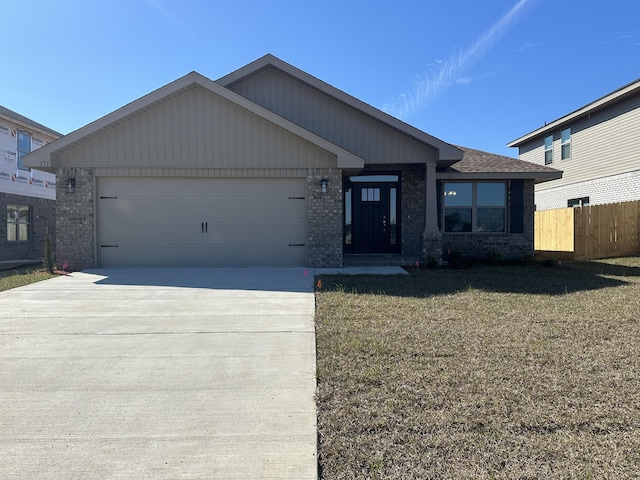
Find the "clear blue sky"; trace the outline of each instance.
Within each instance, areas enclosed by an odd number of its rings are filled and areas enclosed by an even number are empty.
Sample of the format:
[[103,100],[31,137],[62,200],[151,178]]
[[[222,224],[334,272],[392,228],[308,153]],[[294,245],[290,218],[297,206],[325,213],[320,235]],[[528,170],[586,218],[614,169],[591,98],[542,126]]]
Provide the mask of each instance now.
[[518,152],[505,144],[640,77],[640,2],[636,0],[454,0],[378,1],[324,0],[320,2],[265,0],[7,0],[2,3],[3,68],[0,77],[0,104],[64,134],[72,131],[194,70],[214,80],[269,52],[348,93],[450,143],[513,156]]

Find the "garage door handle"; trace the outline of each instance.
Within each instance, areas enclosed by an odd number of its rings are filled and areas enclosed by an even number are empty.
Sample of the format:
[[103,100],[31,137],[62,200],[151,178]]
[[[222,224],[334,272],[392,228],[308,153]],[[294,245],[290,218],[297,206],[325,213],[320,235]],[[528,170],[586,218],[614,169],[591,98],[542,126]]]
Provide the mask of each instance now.
[[204,222],[202,222],[201,225],[201,230],[203,234],[204,232]]
[[306,245],[303,243],[299,244],[288,244],[289,247],[303,247]]
[[119,246],[117,245],[100,245],[102,249],[103,248],[116,248]]
[[205,233],[208,233],[208,222],[205,222]]

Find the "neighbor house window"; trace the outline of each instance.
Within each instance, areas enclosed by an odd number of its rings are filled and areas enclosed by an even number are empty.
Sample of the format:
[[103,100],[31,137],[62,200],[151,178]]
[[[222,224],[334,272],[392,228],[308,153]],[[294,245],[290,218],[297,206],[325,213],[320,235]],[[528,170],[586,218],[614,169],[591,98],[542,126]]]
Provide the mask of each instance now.
[[31,216],[30,207],[17,205],[7,205],[7,241],[26,241],[30,239],[30,218]]
[[589,197],[583,197],[579,198],[569,199],[567,203],[568,207],[578,207],[587,206],[591,203]]
[[545,164],[549,164],[553,163],[553,135],[545,137],[544,144],[544,154]]
[[31,152],[31,136],[24,132],[18,131],[18,169],[26,171],[29,171],[29,168],[24,165],[23,161],[23,157]]
[[506,183],[502,182],[448,182],[443,185],[444,207],[444,220],[445,232],[452,233],[472,233],[505,232],[506,204]]
[[561,158],[562,160],[571,158],[571,129],[567,128],[561,132]]

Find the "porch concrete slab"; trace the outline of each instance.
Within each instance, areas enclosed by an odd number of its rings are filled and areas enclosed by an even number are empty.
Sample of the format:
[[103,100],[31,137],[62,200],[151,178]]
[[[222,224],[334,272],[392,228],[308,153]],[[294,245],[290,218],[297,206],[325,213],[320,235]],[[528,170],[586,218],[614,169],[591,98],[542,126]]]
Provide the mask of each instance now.
[[350,267],[336,268],[314,268],[314,275],[408,275],[407,271],[401,267],[397,266],[348,266]]
[[0,479],[105,478],[231,478],[316,479],[315,336],[313,317],[313,271],[301,268],[265,269],[129,269],[80,272],[0,293],[0,452]]

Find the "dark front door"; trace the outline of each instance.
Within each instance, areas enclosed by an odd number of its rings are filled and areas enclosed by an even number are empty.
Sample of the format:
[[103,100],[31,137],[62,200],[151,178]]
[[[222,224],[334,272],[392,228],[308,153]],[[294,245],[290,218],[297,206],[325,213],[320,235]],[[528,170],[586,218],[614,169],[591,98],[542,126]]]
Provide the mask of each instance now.
[[352,253],[368,254],[399,253],[398,198],[398,182],[386,182],[368,183],[353,182],[351,191],[353,208],[352,227]]

